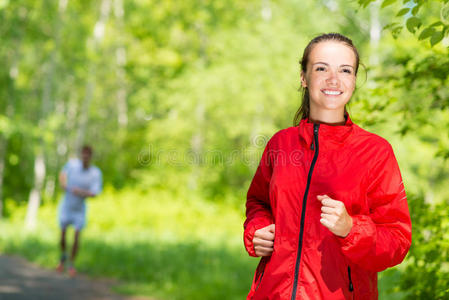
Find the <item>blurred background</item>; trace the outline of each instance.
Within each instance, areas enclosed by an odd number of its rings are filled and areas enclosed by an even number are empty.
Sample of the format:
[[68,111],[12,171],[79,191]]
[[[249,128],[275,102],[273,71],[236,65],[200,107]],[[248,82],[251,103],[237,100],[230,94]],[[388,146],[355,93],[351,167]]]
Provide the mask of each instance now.
[[290,126],[300,102],[299,60],[308,41],[320,33],[339,32],[351,37],[359,50],[364,67],[359,72],[356,92],[348,110],[355,123],[388,139],[393,147],[401,168],[413,220],[413,246],[404,263],[379,274],[380,299],[449,299],[449,172],[447,159],[449,152],[449,1],[291,0],[177,0],[100,0],[96,1],[42,0],[0,0],[0,204],[0,253],[20,255],[46,268],[53,269],[59,260],[57,206],[62,194],[57,181],[58,173],[69,158],[77,155],[82,144],[91,144],[94,149],[93,161],[104,173],[104,191],[99,197],[88,199],[88,219],[77,261],[78,270],[92,277],[110,277],[122,282],[115,290],[120,293],[151,296],[157,299],[245,299],[258,259],[249,257],[244,250],[242,239],[246,192],[267,141],[276,131]]

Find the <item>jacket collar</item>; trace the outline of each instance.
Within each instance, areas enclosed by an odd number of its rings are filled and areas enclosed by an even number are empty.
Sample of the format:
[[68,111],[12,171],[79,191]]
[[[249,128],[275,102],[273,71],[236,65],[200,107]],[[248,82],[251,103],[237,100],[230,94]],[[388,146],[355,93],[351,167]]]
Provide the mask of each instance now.
[[[320,124],[319,129],[319,141],[321,146],[321,142],[330,142],[334,144],[340,145],[344,143],[346,139],[350,136],[354,129],[355,125],[350,118],[348,113],[345,113],[345,118],[346,120],[344,125],[335,125]],[[311,145],[313,141],[313,129],[314,123],[310,122],[308,118],[301,120],[299,124],[299,134],[300,138],[304,140],[307,145]]]

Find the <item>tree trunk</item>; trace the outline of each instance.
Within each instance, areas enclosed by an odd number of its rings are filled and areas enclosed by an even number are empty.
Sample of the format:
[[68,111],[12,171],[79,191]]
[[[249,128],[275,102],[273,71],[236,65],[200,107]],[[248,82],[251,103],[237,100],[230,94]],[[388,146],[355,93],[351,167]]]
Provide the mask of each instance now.
[[43,184],[45,177],[46,170],[43,151],[42,153],[42,149],[37,155],[35,160],[34,167],[34,186],[30,193],[25,221],[25,227],[28,229],[35,229],[37,222],[37,214],[40,203],[41,192]]
[[80,148],[84,140],[86,128],[87,127],[88,119],[89,107],[91,99],[93,95],[93,91],[96,85],[94,73],[94,68],[91,64],[89,67],[89,76],[88,80],[86,84],[86,91],[84,99],[82,105],[79,120],[77,135],[73,151],[77,152]]
[[[86,84],[86,91],[84,99],[82,104],[80,117],[79,118],[79,125],[78,129],[77,136],[74,147],[75,151],[78,151],[84,142],[86,130],[88,123],[89,118],[88,116],[90,103],[93,97],[93,95],[96,85],[96,79],[95,72],[96,68],[95,63],[90,62],[88,74],[89,78]],[[93,33],[92,42],[93,51],[96,53],[98,50],[99,45],[104,38],[105,28],[109,14],[110,8],[110,0],[103,0],[101,4],[100,11],[100,15],[98,20],[95,25]]]
[[261,14],[262,18],[266,21],[270,21],[272,18],[272,12],[270,0],[262,0],[261,7]]
[[[29,196],[27,211],[25,218],[25,227],[31,230],[35,228],[37,223],[38,208],[40,206],[42,190],[44,185],[46,173],[45,152],[47,147],[43,138],[40,138],[39,146],[35,160],[34,167],[34,184]],[[47,75],[45,80],[42,94],[41,115],[39,125],[42,129],[46,130],[46,118],[50,110],[51,110],[53,90],[55,77],[55,72],[57,61],[59,46],[59,35],[60,21],[62,16],[65,11],[67,4],[67,0],[59,0],[58,14],[54,22],[55,37],[56,43],[55,48],[51,54],[48,64],[48,69],[46,73]]]
[[378,65],[380,60],[379,57],[378,51],[377,51],[380,39],[382,29],[381,26],[379,16],[379,5],[377,2],[372,4],[372,8],[370,11],[370,47],[371,51],[370,56],[370,65]]
[[[126,78],[125,73],[124,66],[126,62],[126,50],[123,41],[119,39],[116,51],[116,71],[117,85],[118,89],[116,94],[118,118],[118,124],[120,129],[126,128],[128,123],[128,107],[126,99],[127,95],[126,88]],[[123,18],[124,14],[123,1],[121,0],[114,0],[114,11],[116,18],[116,22],[118,29],[119,33],[123,33]]]
[[[198,97],[198,100],[195,109],[196,132],[193,135],[190,142],[191,146],[192,154],[192,172],[189,178],[188,186],[192,189],[196,189],[198,184],[197,184],[200,173],[200,166],[202,158],[204,140],[204,136],[203,129],[205,120],[206,112],[206,108],[205,103],[206,101],[204,93]],[[204,31],[204,25],[200,23],[196,23],[195,26],[198,36],[199,34],[200,45],[199,52],[201,60],[203,67],[207,66],[209,62],[209,58],[207,54],[207,48],[208,38]]]

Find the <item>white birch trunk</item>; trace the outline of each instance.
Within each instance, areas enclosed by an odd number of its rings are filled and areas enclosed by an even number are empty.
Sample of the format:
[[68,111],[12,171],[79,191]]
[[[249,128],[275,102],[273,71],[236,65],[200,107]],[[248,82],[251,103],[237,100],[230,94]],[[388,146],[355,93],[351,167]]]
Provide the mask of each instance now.
[[[127,98],[126,85],[126,74],[124,68],[125,63],[126,65],[126,50],[122,41],[119,40],[116,51],[116,66],[117,85],[118,89],[116,94],[117,106],[117,110],[118,122],[119,128],[126,128],[128,123],[128,107],[126,99]],[[119,33],[122,33],[124,25],[123,18],[124,14],[123,1],[121,0],[114,0],[114,11],[117,25]]]
[[[88,74],[89,78],[86,84],[86,91],[84,99],[81,107],[81,111],[79,119],[79,125],[74,147],[75,151],[79,150],[83,143],[85,138],[86,129],[88,125],[89,115],[88,117],[90,103],[93,97],[94,92],[96,85],[96,81],[95,70],[96,68],[95,63],[90,63],[89,68]],[[99,18],[94,27],[92,42],[93,51],[97,53],[100,43],[102,42],[105,32],[105,27],[109,16],[110,8],[110,0],[103,0],[100,7],[100,13]]]
[[370,47],[371,51],[369,61],[371,66],[372,65],[378,65],[380,60],[378,52],[378,47],[381,35],[382,28],[381,27],[379,16],[379,2],[378,4],[377,2],[372,4],[372,8],[370,11]]
[[30,193],[25,221],[25,227],[28,229],[35,229],[37,222],[37,217],[38,209],[40,204],[41,196],[41,192],[43,184],[45,177],[46,170],[45,165],[44,156],[42,152],[39,152],[35,159],[34,168],[34,186]]
[[[206,99],[204,94],[198,95],[198,101],[195,108],[196,131],[193,135],[190,142],[192,151],[192,172],[189,178],[188,186],[192,189],[196,189],[198,184],[197,183],[200,171],[200,166],[202,158],[201,156],[203,152],[204,136],[202,129],[204,127],[204,123],[206,111],[205,103]],[[198,23],[195,27],[198,34],[200,38],[200,55],[201,61],[204,66],[208,64],[208,58],[206,49],[208,40],[206,35],[203,29],[203,24]]]
[[[32,230],[36,227],[37,223],[38,208],[40,207],[42,191],[43,188],[46,174],[45,154],[46,146],[44,140],[41,138],[39,149],[35,158],[34,169],[34,184],[29,196],[27,211],[25,218],[25,228]],[[56,42],[56,46],[53,55],[50,55],[50,59],[48,66],[47,74],[43,89],[42,100],[40,126],[45,123],[46,117],[50,109],[52,102],[53,87],[56,63],[57,58],[56,58],[59,45],[59,32],[60,22],[62,15],[65,11],[68,0],[59,0],[58,15],[54,23]]]
[[[36,227],[37,221],[37,214],[41,199],[41,194],[45,177],[46,170],[44,153],[45,149],[45,143],[41,137],[38,153],[35,158],[34,169],[34,184],[29,196],[27,211],[25,218],[25,228],[32,230]],[[48,112],[51,99],[51,95],[54,67],[54,60],[51,58],[49,65],[48,73],[43,90],[41,112],[41,123],[44,119]],[[40,125],[45,123],[43,121]]]
[[93,92],[96,84],[95,77],[93,74],[94,70],[93,66],[91,64],[89,67],[89,78],[86,84],[86,91],[84,99],[82,103],[78,127],[77,136],[74,147],[74,151],[78,151],[82,145],[84,138],[88,121],[88,116],[90,103],[93,96]]

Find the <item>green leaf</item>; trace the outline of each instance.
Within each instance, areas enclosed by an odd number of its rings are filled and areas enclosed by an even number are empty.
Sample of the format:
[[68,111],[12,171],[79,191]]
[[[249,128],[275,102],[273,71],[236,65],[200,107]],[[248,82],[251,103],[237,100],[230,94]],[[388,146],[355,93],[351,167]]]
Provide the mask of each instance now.
[[411,12],[413,16],[414,15],[415,16],[419,10],[421,6],[422,5],[417,5],[415,6],[414,6]]
[[431,38],[430,41],[432,47],[440,42],[443,39],[443,35],[444,36],[442,31],[437,31],[433,33]]
[[441,21],[438,21],[433,23],[429,26],[434,27],[444,25]]
[[391,30],[391,33],[394,39],[397,39],[398,38],[400,33],[402,30],[402,26],[395,26],[397,27],[393,27]]
[[428,37],[432,36],[435,31],[436,30],[432,27],[428,27],[424,29],[419,36],[418,39],[421,40],[428,38]]
[[402,9],[398,12],[396,16],[402,16],[408,13],[410,9],[411,8],[404,8]]
[[389,23],[384,26],[382,30],[385,30],[396,26],[399,24],[396,22],[391,22],[393,23]]
[[410,17],[406,22],[406,26],[410,33],[415,33],[416,28],[419,28],[421,24],[421,20],[419,18],[415,17]]
[[370,3],[376,1],[374,0],[360,0],[358,1],[360,5],[364,8],[366,8]]
[[381,8],[387,7],[388,6],[394,3],[395,2],[397,1],[395,0],[384,0],[381,6]]

